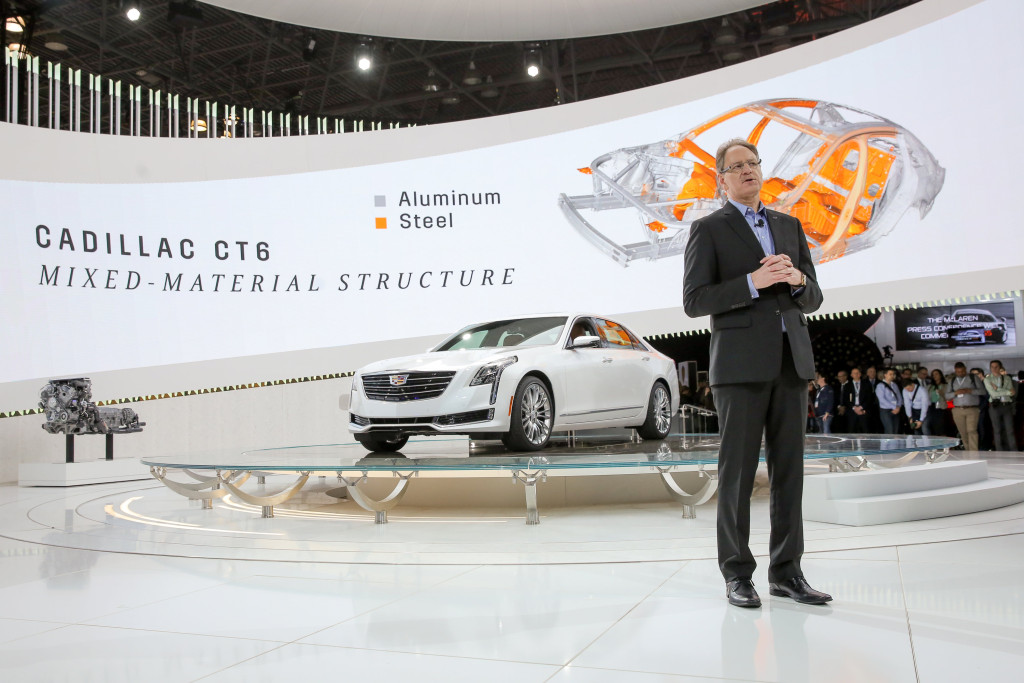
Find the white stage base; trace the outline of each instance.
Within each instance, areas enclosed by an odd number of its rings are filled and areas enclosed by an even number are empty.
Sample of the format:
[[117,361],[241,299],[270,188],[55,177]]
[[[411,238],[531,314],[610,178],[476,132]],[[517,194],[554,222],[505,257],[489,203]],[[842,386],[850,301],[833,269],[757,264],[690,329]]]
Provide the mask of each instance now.
[[863,526],[951,516],[988,510],[1024,502],[1024,481],[1011,479],[989,479],[986,460],[936,463],[881,470],[823,474],[806,477],[804,482],[803,513],[806,520],[856,526]]
[[70,463],[23,463],[19,465],[19,486],[25,487],[34,486],[45,486],[66,487],[91,484],[142,480],[152,478],[148,468],[135,459],[121,458],[112,460],[101,459]]

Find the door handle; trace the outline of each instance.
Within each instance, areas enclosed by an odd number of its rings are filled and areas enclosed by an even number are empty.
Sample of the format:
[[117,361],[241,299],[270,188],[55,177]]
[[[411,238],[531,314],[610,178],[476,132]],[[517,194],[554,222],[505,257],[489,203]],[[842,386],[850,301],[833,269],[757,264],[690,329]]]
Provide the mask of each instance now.
[[642,359],[644,361],[650,361],[650,357],[648,356],[643,356]]
[[606,357],[602,359],[603,364],[604,363],[609,363],[613,362],[613,358]]

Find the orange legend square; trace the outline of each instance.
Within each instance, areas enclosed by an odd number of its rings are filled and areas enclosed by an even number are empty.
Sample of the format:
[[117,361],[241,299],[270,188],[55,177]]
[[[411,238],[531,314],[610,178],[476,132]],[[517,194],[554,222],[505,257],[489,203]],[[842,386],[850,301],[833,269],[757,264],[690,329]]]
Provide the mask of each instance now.
[[375,229],[387,229],[387,221],[386,217],[375,217]]

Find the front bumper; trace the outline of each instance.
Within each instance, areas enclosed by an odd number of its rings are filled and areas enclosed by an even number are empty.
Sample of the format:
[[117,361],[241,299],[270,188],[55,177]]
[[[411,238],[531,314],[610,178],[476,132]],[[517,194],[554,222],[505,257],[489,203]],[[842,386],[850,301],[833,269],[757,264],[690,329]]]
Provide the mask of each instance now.
[[434,398],[396,402],[369,399],[361,389],[354,391],[350,402],[348,428],[353,433],[387,432],[392,433],[417,434],[497,432],[507,431],[508,423],[507,408],[511,390],[507,386],[513,384],[508,377],[501,380],[495,403],[491,404],[492,384],[468,386],[473,373],[459,372],[441,395]]

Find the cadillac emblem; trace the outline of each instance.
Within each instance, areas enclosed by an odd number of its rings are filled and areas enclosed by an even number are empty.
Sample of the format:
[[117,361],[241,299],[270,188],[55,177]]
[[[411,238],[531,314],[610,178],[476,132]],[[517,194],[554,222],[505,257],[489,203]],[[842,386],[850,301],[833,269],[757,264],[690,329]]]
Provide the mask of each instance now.
[[402,375],[390,375],[389,379],[391,386],[396,386],[394,387],[403,386],[406,382],[409,376],[407,373]]

